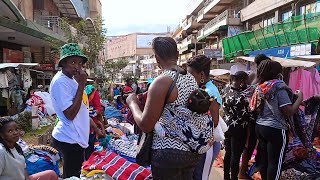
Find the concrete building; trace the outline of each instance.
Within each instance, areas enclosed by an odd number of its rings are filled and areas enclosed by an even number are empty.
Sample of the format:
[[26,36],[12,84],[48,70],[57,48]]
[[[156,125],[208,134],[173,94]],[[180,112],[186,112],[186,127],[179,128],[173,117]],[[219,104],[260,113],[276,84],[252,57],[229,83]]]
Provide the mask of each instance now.
[[[36,67],[36,69],[45,72],[40,74],[32,73],[34,87],[40,84],[48,86],[56,70],[56,65],[59,58],[51,53],[50,45],[47,41],[49,37],[63,42],[66,41],[65,37],[60,25],[60,18],[67,17],[71,22],[70,28],[73,28],[71,24],[77,22],[81,19],[85,19],[88,24],[94,26],[92,18],[94,18],[101,14],[101,2],[98,0],[86,0],[0,0],[0,62],[31,62],[40,63],[40,66]],[[15,52],[18,56],[13,57],[7,55],[11,52]]]
[[155,63],[154,54],[152,50],[152,41],[155,37],[164,36],[168,36],[168,33],[135,33],[126,35],[118,36],[110,36],[107,38],[106,47],[107,60],[113,60],[124,59],[128,60],[129,64],[123,71],[126,74],[138,77],[141,79],[145,79],[153,77],[157,75]]
[[319,21],[320,7],[320,2],[315,0],[301,0],[297,1],[291,0],[267,0],[269,1],[261,0],[247,0],[246,5],[241,11],[241,21],[243,25],[244,32],[234,36],[227,38],[223,40],[224,54],[227,59],[232,59],[239,55],[243,55],[254,56],[259,53],[264,53],[271,56],[290,58],[297,56],[309,55],[316,54],[316,48],[318,45],[318,40],[320,36],[319,30],[320,19]]
[[186,15],[184,19],[178,27],[173,37],[176,39],[179,44],[180,64],[182,64],[189,58],[194,55],[199,54],[204,54],[212,58],[217,59],[221,63],[223,62],[222,51],[222,38],[234,35],[242,31],[242,24],[240,21],[240,11],[244,5],[244,0],[238,0],[237,1],[231,0],[190,0],[187,6],[186,11]]

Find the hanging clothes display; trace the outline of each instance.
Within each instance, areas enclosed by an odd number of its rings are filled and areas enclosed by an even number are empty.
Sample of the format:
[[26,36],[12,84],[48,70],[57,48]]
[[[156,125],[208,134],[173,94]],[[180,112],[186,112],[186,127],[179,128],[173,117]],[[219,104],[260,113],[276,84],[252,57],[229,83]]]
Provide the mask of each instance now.
[[320,75],[317,69],[314,68],[307,70],[311,72],[312,83],[314,96],[315,95],[320,95]]
[[0,87],[1,89],[9,87],[8,80],[7,79],[7,75],[4,73],[0,73]]
[[304,98],[305,101],[314,95],[313,85],[313,81],[311,77],[312,75],[312,73],[306,70],[302,69],[299,69],[295,71],[291,73],[290,72],[289,86],[292,90],[293,91],[299,90],[303,92]]
[[14,89],[16,85],[17,86],[18,84],[18,80],[16,75],[14,74],[16,73],[12,73],[10,69],[7,69],[6,72],[8,82],[8,86],[10,91]]
[[22,70],[21,68],[21,75],[23,83],[23,87],[26,91],[27,90],[32,86],[32,79],[30,74],[30,70],[28,69],[23,68]]

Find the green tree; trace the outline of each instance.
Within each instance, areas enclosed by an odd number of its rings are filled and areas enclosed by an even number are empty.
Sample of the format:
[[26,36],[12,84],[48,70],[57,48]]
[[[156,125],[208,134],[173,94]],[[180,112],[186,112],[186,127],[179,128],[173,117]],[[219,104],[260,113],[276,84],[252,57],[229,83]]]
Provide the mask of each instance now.
[[128,65],[128,60],[124,59],[120,59],[116,60],[107,60],[104,65],[103,69],[104,71],[104,75],[112,82],[114,82],[119,74],[121,74],[122,70]]
[[[104,26],[102,18],[98,17],[93,21],[94,25],[94,28],[88,26],[88,23],[83,19],[76,23],[71,26],[71,23],[68,18],[60,18],[60,27],[64,33],[64,37],[66,38],[66,42],[71,43],[77,43],[83,45],[83,53],[87,56],[89,60],[86,66],[91,69],[94,68],[96,73],[96,63],[99,56],[100,51],[103,49],[106,38],[106,34],[107,30]],[[63,42],[52,38],[47,39],[51,45],[53,52],[58,52],[59,47],[63,46]]]

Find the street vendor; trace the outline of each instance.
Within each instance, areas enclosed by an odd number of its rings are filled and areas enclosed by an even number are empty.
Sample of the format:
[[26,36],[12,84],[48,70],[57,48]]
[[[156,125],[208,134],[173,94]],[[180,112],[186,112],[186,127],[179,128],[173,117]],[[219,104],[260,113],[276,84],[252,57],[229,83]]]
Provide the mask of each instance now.
[[54,108],[59,120],[52,133],[53,139],[53,143],[60,152],[62,153],[64,162],[63,171],[63,178],[75,177],[79,177],[82,164],[84,160],[84,154],[85,150],[88,146],[90,126],[89,111],[83,101],[83,94],[87,80],[87,76],[84,70],[82,69],[84,64],[89,60],[87,58],[80,49],[79,45],[75,43],[69,43],[61,47],[59,65],[63,69],[54,76],[50,85],[50,93]]

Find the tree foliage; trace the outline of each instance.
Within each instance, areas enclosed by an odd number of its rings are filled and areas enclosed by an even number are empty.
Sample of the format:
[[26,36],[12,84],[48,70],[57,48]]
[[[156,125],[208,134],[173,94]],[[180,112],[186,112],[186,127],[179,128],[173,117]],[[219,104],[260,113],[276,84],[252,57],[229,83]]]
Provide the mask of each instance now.
[[116,78],[120,75],[122,75],[122,69],[124,69],[128,64],[128,60],[124,59],[119,59],[117,60],[107,60],[104,65],[103,70],[104,68],[104,74],[107,78],[113,82],[114,82]]
[[[106,34],[107,30],[104,27],[103,21],[101,17],[99,17],[93,20],[94,28],[88,25],[91,23],[86,23],[86,20],[83,19],[76,23],[71,26],[69,19],[64,17],[60,19],[60,27],[64,34],[65,39],[66,37],[66,42],[71,43],[77,43],[83,45],[83,53],[87,56],[89,60],[87,64],[88,68],[95,68],[97,60],[98,60],[99,54],[104,47],[104,43],[106,39]],[[52,49],[57,51],[63,44],[61,41],[51,38],[46,40],[50,42]]]

